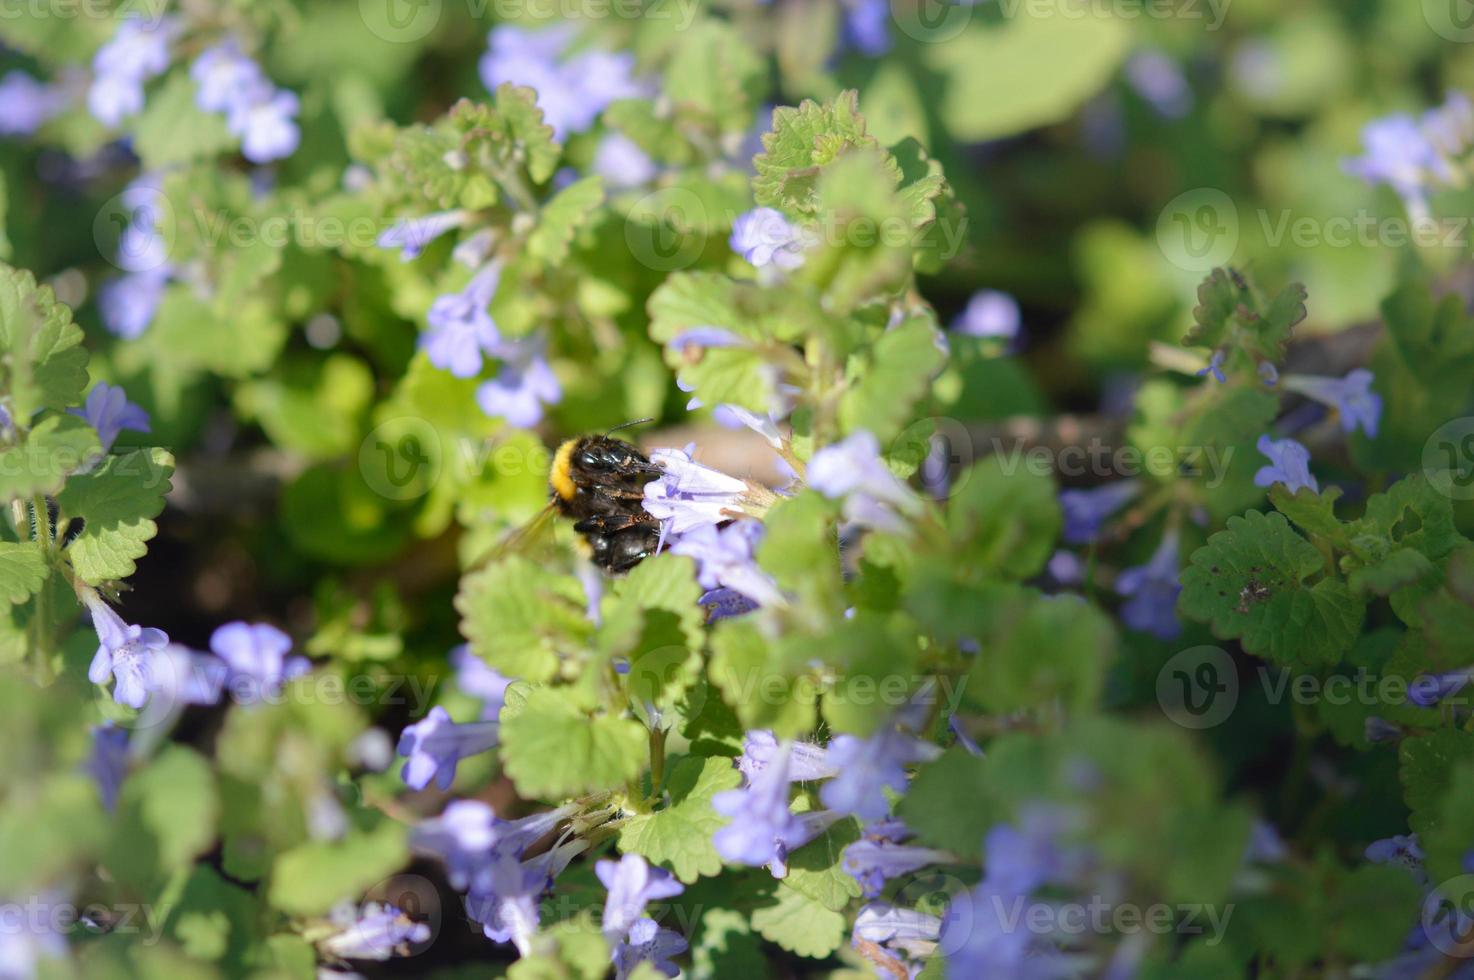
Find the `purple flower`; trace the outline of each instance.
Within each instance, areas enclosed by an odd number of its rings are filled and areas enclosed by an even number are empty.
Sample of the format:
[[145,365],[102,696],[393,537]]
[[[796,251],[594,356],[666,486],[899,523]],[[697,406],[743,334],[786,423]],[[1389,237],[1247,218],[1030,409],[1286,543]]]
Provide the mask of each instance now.
[[763,524],[754,520],[737,520],[722,528],[710,524],[694,528],[674,540],[669,549],[672,553],[695,558],[698,567],[697,576],[699,584],[709,590],[721,587],[732,589],[762,606],[781,606],[787,601],[773,579],[759,567],[754,559],[754,552],[763,535]]
[[126,117],[141,111],[144,102],[143,83],[166,70],[169,64],[169,46],[178,29],[178,22],[172,18],[161,18],[151,23],[139,18],[128,18],[121,21],[114,37],[99,48],[93,59],[93,78],[87,94],[88,109],[104,126],[115,127]]
[[1274,387],[1279,382],[1279,373],[1277,368],[1272,362],[1266,361],[1260,361],[1256,369],[1259,376],[1265,385],[1269,387]]
[[498,722],[487,721],[459,724],[452,722],[447,711],[442,706],[435,706],[422,721],[404,728],[396,751],[407,758],[401,774],[406,785],[415,790],[424,789],[433,779],[440,790],[448,790],[454,780],[458,762],[463,758],[490,750],[497,745],[499,729]]
[[505,698],[505,692],[514,681],[503,676],[489,666],[471,651],[468,645],[463,644],[456,647],[450,652],[449,659],[456,672],[456,684],[461,691],[482,701],[483,707],[482,717],[486,720],[496,720]]
[[99,646],[89,667],[88,676],[91,683],[103,685],[111,675],[115,681],[113,696],[115,702],[137,709],[144,707],[154,686],[153,657],[168,644],[168,636],[161,630],[128,624],[95,593],[89,593],[84,600],[99,640]]
[[1462,669],[1438,674],[1422,675],[1410,684],[1407,693],[1407,701],[1423,707],[1431,707],[1452,696],[1465,687],[1474,676],[1474,667],[1467,667]]
[[800,227],[789,222],[781,212],[769,207],[759,207],[738,216],[734,222],[729,241],[730,248],[757,269],[772,268],[790,272],[803,264],[807,237]]
[[1178,540],[1175,532],[1167,532],[1147,565],[1123,569],[1116,581],[1116,592],[1131,599],[1121,609],[1122,619],[1128,626],[1151,634],[1161,639],[1172,639],[1181,633],[1181,625],[1175,614],[1177,597],[1181,590],[1178,574]]
[[302,656],[287,657],[293,645],[290,636],[270,624],[250,624],[236,620],[214,629],[210,639],[210,650],[227,665],[229,683],[234,700],[243,704],[255,703],[278,689],[287,681],[306,673],[310,668],[310,662]]
[[1134,479],[1125,479],[1087,490],[1070,489],[1062,491],[1059,496],[1064,521],[1063,538],[1065,542],[1073,544],[1089,543],[1097,538],[1105,521],[1136,497],[1142,489],[1141,481]]
[[954,331],[976,337],[993,337],[1011,339],[1017,337],[1021,324],[1021,312],[1017,301],[1009,294],[993,290],[981,290],[973,293],[966,307],[951,326]]
[[851,944],[857,946],[863,942],[880,946],[907,961],[900,964],[912,978],[920,972],[920,962],[930,957],[936,949],[942,933],[943,921],[938,917],[912,909],[894,906],[885,902],[868,902],[859,912],[853,926]]
[[724,619],[742,616],[759,608],[759,604],[733,589],[725,588],[718,588],[705,592],[697,601],[706,611],[706,622],[711,623]]
[[[12,916],[0,932],[0,977],[4,980],[31,980],[38,976],[51,976],[53,971],[43,968],[43,960],[64,960],[69,953],[66,939],[57,929],[52,915],[21,914]],[[66,907],[66,897],[56,892],[29,896],[30,901],[39,903],[41,908],[57,909]],[[23,904],[0,899],[0,908],[23,909]],[[63,967],[54,972],[64,976],[73,971]]]
[[241,52],[238,41],[233,37],[206,50],[198,56],[191,66],[190,75],[197,85],[195,102],[198,107],[206,112],[233,113],[265,80],[259,66]]
[[820,798],[825,806],[841,813],[852,814],[866,821],[879,820],[889,812],[890,804],[884,791],[888,788],[898,794],[904,793],[907,785],[906,765],[933,759],[942,752],[938,747],[893,728],[888,728],[869,738],[846,735],[836,736],[829,745],[828,762],[839,774],[820,789]]
[[501,267],[499,263],[490,263],[474,275],[462,291],[436,297],[426,317],[430,328],[419,340],[431,363],[459,378],[474,377],[481,372],[483,353],[496,353],[501,343],[500,334],[487,309],[498,288]]
[[1049,576],[1057,583],[1061,585],[1073,585],[1083,582],[1086,570],[1085,564],[1081,558],[1072,552],[1064,550],[1058,550],[1051,557],[1046,567]]
[[554,830],[559,823],[576,812],[577,807],[571,805],[513,820],[500,819],[488,804],[478,800],[458,800],[448,804],[440,816],[419,821],[411,833],[411,845],[416,851],[439,858],[447,867],[448,879],[454,888],[468,890],[496,854],[507,854],[520,859],[525,849]]
[[706,349],[740,347],[747,343],[743,338],[728,330],[710,325],[690,327],[671,338],[666,345],[671,352],[682,355],[690,348]]
[[619,133],[610,133],[602,139],[595,153],[593,164],[594,172],[604,177],[606,184],[615,189],[628,189],[646,185],[656,177],[659,171],[655,163],[636,143]]
[[807,467],[806,483],[827,497],[844,500],[843,513],[847,520],[859,525],[892,532],[903,531],[907,526],[898,513],[916,513],[921,502],[904,483],[892,473],[880,456],[878,442],[873,434],[860,429],[840,442],[823,448],[814,454]]
[[1251,827],[1251,834],[1245,850],[1244,861],[1248,863],[1260,863],[1269,864],[1281,862],[1288,856],[1288,850],[1283,840],[1273,825],[1262,819],[1255,819]]
[[1310,453],[1302,444],[1293,439],[1271,440],[1268,435],[1261,435],[1255,444],[1258,451],[1270,460],[1270,464],[1262,467],[1255,473],[1254,482],[1256,486],[1268,488],[1277,483],[1283,484],[1288,492],[1294,493],[1303,488],[1319,493],[1318,483],[1309,470]]
[[889,0],[841,0],[845,18],[843,34],[845,42],[863,55],[873,57],[885,54],[891,47],[889,24],[891,14]]
[[1019,906],[1023,899],[1015,895],[1000,896],[989,891],[986,882],[952,901],[941,923],[939,941],[945,955],[946,975],[950,980],[972,980],[983,976],[1003,980],[1063,980],[1079,973],[1047,941],[1009,919],[1012,913],[1027,914],[1027,909]]
[[218,703],[230,672],[230,666],[215,656],[198,653],[180,644],[171,643],[154,657],[154,694],[165,706],[170,708],[185,705],[212,705]]
[[1144,50],[1132,56],[1125,65],[1125,76],[1132,88],[1155,109],[1158,114],[1169,119],[1179,119],[1186,115],[1193,107],[1193,95],[1181,68],[1175,60],[1157,50]]
[[775,450],[781,449],[784,441],[777,424],[780,417],[787,414],[786,408],[780,412],[770,412],[761,416],[735,404],[719,404],[713,410],[713,419],[726,428],[735,429],[746,428],[758,434]]
[[698,527],[715,525],[743,514],[742,501],[748,490],[746,482],[694,462],[687,450],[657,449],[650,454],[651,462],[661,468],[660,478],[644,485],[644,509],[663,522],[663,535],[683,535]]
[[1375,376],[1368,369],[1354,369],[1341,379],[1302,375],[1287,375],[1284,380],[1285,387],[1335,409],[1339,413],[1342,429],[1349,433],[1359,427],[1371,438],[1376,438],[1383,400],[1370,386]]
[[1210,374],[1220,383],[1226,383],[1226,375],[1222,369],[1222,365],[1226,355],[1225,350],[1217,349],[1212,352],[1208,365],[1195,373],[1199,378]]
[[506,25],[495,28],[489,35],[489,49],[481,58],[479,68],[484,85],[493,90],[505,82],[533,88],[537,94],[537,104],[559,140],[590,128],[606,106],[615,100],[646,95],[648,89],[633,77],[634,57],[627,54],[588,49],[563,59],[573,33],[567,25],[533,32]]
[[1410,116],[1398,114],[1371,122],[1363,128],[1362,139],[1364,151],[1361,157],[1343,160],[1343,169],[1349,174],[1359,177],[1370,184],[1387,184],[1401,197],[1416,221],[1428,218],[1427,192],[1439,173],[1443,170],[1438,149],[1418,122]]
[[231,109],[227,117],[227,125],[230,131],[241,139],[243,156],[252,163],[263,164],[290,156],[300,144],[300,128],[295,120],[301,104],[296,93],[277,89],[263,79],[251,87]]
[[[1420,121],[1422,130],[1441,158],[1455,157],[1464,154],[1474,142],[1474,103],[1462,92],[1450,91],[1444,105],[1425,112]],[[1449,181],[1457,180],[1444,158],[1439,165],[1440,176]]]
[[1364,851],[1366,859],[1375,864],[1383,864],[1403,868],[1421,882],[1426,881],[1426,873],[1423,865],[1424,857],[1417,834],[1397,835],[1372,842]]
[[169,273],[161,268],[151,271],[126,274],[103,285],[99,292],[98,300],[99,310],[105,326],[114,335],[128,340],[135,339],[144,333],[155,317],[169,279]]
[[484,935],[498,943],[514,943],[521,955],[528,955],[539,924],[538,899],[550,883],[550,875],[534,862],[522,863],[508,853],[496,853],[482,871],[466,900],[468,915],[482,925]]
[[0,81],[0,136],[22,136],[31,134],[65,107],[66,95],[60,88],[41,82],[22,70],[8,71]]
[[92,727],[92,750],[85,768],[97,785],[101,801],[109,813],[115,810],[120,786],[126,774],[128,766],[128,732],[110,720]]
[[501,418],[514,427],[530,428],[541,422],[545,406],[561,402],[562,389],[551,367],[535,343],[528,343],[519,348],[503,366],[497,377],[480,385],[476,392],[477,402],[484,413],[493,418]]
[[1378,743],[1397,740],[1403,737],[1403,730],[1398,726],[1378,716],[1368,716],[1364,722],[1364,737],[1370,743]]
[[744,739],[743,751],[737,762],[738,769],[750,783],[780,755],[780,750],[785,751],[788,765],[787,779],[791,782],[809,782],[831,778],[837,774],[825,747],[807,742],[780,743],[771,731],[756,729],[747,732]]
[[713,797],[712,804],[717,813],[733,819],[713,835],[713,845],[725,860],[754,867],[766,866],[778,856],[780,841],[801,831],[801,826],[789,809],[789,768],[792,751],[791,743],[783,742],[768,762],[750,781],[746,788],[720,792]]
[[685,938],[675,931],[662,928],[652,919],[642,918],[635,922],[629,930],[628,939],[616,946],[612,954],[613,961],[616,969],[616,980],[625,980],[639,963],[649,962],[656,971],[668,977],[676,977],[681,970],[672,958],[688,950],[688,944]]
[[150,418],[143,409],[127,400],[126,392],[120,387],[99,381],[89,393],[82,409],[68,409],[69,413],[83,418],[96,430],[103,451],[108,452],[122,429],[126,429],[146,433],[150,432]]
[[433,935],[428,924],[412,922],[399,908],[384,903],[370,902],[364,904],[361,910],[348,903],[333,910],[332,921],[341,930],[318,942],[322,952],[335,959],[385,961],[396,955],[409,955],[411,945],[428,942]]
[[401,248],[401,260],[407,262],[417,257],[429,243],[452,229],[463,226],[471,217],[470,212],[454,210],[400,219],[379,235],[375,242],[378,247],[388,249]]
[[440,816],[420,821],[411,832],[411,846],[418,852],[431,854],[443,861],[447,868],[447,876],[451,886],[461,891],[469,888],[472,878],[489,858],[500,837],[497,826],[499,820],[490,806],[480,800],[457,800],[448,804]]
[[684,892],[684,887],[670,872],[660,868],[653,868],[640,855],[624,854],[619,861],[603,860],[596,862],[595,871],[600,881],[608,891],[602,918],[602,931],[611,942],[618,943],[643,916],[645,908],[650,902],[673,897]]
[[880,894],[887,880],[933,865],[954,862],[956,858],[945,851],[904,844],[884,837],[868,835],[850,844],[843,854],[842,869],[860,883],[866,898],[873,898]]

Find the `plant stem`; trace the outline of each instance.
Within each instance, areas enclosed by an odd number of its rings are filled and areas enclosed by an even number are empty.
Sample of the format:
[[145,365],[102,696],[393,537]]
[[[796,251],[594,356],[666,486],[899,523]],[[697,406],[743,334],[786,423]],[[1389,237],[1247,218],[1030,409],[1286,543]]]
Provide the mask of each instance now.
[[[33,640],[34,674],[36,681],[41,684],[49,684],[54,678],[51,661],[52,652],[50,643],[49,616],[46,591],[49,580],[49,575],[35,598],[34,612],[30,626]],[[32,500],[33,521],[32,528],[33,540],[41,546],[49,564],[54,544],[49,508],[45,496],[38,494]]]
[[655,727],[650,733],[651,792],[653,797],[658,797],[661,791],[664,776],[666,732],[663,728]]

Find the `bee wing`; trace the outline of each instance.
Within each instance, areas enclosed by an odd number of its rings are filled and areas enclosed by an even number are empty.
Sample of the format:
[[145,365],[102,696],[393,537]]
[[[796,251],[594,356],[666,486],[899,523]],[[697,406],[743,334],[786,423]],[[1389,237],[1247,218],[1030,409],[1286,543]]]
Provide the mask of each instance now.
[[526,523],[511,532],[499,542],[471,563],[471,568],[479,568],[496,562],[515,554],[538,555],[551,551],[554,542],[555,518],[557,512],[554,504],[550,503]]

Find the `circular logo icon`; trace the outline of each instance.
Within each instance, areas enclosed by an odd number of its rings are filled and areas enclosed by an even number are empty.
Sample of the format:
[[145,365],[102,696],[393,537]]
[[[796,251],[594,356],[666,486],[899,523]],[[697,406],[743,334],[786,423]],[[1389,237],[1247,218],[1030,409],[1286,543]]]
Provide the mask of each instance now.
[[1179,194],[1162,210],[1157,222],[1156,235],[1159,248],[1168,261],[1178,268],[1193,272],[1205,272],[1228,263],[1233,256],[1239,241],[1239,217],[1237,208],[1227,194],[1214,188],[1201,188]]
[[412,43],[425,38],[438,25],[442,10],[442,0],[359,0],[360,17],[370,33],[385,41],[393,43]]
[[438,431],[427,420],[410,415],[388,420],[376,427],[362,442],[358,456],[360,473],[368,487],[376,493],[391,500],[411,500],[428,493],[438,480],[443,466],[442,446]]
[[1422,456],[1422,469],[1430,484],[1441,493],[1453,499],[1464,500],[1474,499],[1474,417],[1462,417],[1448,422],[1438,428],[1425,443]]
[[957,37],[967,27],[972,17],[973,3],[966,0],[891,0],[890,7],[891,18],[903,34],[922,43],[942,43]]
[[940,500],[949,498],[965,486],[970,477],[975,457],[973,442],[967,427],[958,420],[947,417],[933,417],[912,422],[892,443],[889,454],[893,459],[914,461],[922,487],[931,498]]
[[1474,874],[1466,874],[1442,882],[1429,892],[1422,907],[1421,926],[1430,943],[1447,956],[1462,958],[1474,957]]
[[1474,42],[1474,0],[1422,0],[1422,9],[1426,21],[1435,33],[1447,40],[1462,43]]
[[1236,705],[1239,689],[1237,672],[1231,657],[1221,648],[1205,645],[1181,651],[1168,660],[1158,673],[1156,685],[1157,700],[1164,714],[1171,720],[1182,727],[1201,730],[1217,726],[1227,719]]
[[689,267],[696,262],[706,247],[709,215],[705,204],[697,194],[685,188],[673,187],[662,189],[643,196],[628,211],[625,228],[625,243],[638,262],[655,271],[664,272],[678,271]]
[[132,273],[156,270],[168,263],[178,234],[175,213],[170,200],[155,187],[134,185],[106,201],[95,217],[93,227],[94,241],[101,256],[121,270]]

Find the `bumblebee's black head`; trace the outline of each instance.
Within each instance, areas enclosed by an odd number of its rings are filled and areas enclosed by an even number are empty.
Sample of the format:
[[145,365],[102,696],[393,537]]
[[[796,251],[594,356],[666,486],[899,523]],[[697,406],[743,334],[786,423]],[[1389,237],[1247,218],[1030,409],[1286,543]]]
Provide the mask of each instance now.
[[578,437],[562,444],[555,455],[549,477],[550,487],[556,498],[568,503],[576,497],[581,489],[602,488],[610,490],[629,489],[637,490],[662,471],[632,445],[604,435]]

